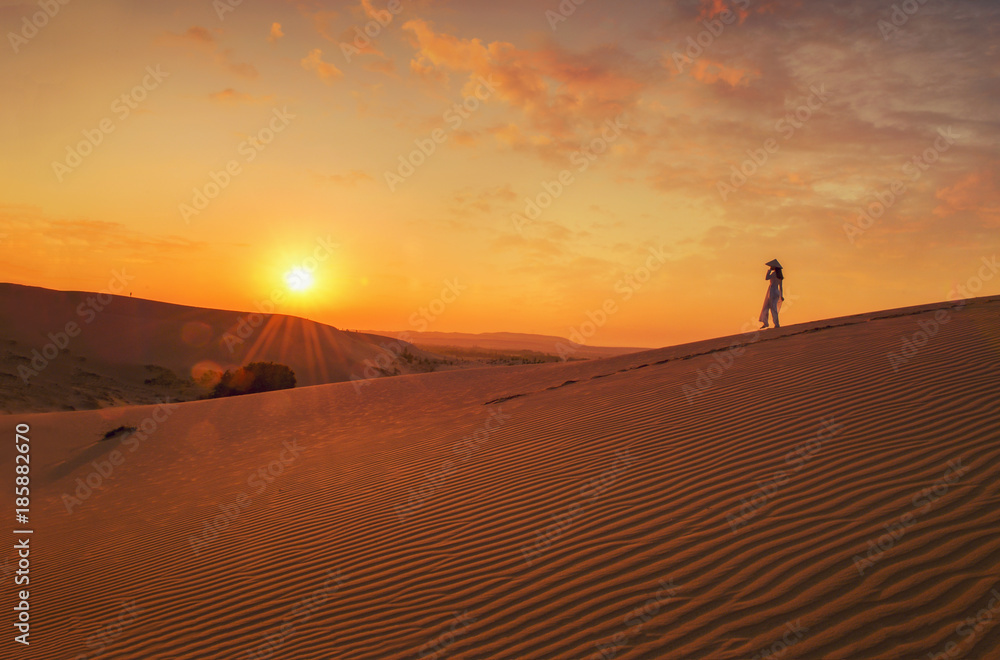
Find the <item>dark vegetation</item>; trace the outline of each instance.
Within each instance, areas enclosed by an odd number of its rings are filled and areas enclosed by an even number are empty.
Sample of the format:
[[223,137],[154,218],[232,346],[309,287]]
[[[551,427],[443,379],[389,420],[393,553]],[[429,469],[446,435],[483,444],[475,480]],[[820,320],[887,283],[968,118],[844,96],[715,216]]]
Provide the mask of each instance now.
[[445,356],[457,358],[464,361],[472,361],[489,365],[513,365],[546,363],[561,361],[558,356],[531,350],[505,350],[474,347],[441,346],[417,345],[423,350]]
[[107,440],[112,439],[120,435],[126,435],[136,431],[138,427],[122,425],[105,433],[102,440]]
[[208,398],[218,398],[294,388],[296,384],[296,379],[293,371],[286,365],[269,362],[253,362],[234,371],[227,371],[223,373],[219,381],[214,387]]

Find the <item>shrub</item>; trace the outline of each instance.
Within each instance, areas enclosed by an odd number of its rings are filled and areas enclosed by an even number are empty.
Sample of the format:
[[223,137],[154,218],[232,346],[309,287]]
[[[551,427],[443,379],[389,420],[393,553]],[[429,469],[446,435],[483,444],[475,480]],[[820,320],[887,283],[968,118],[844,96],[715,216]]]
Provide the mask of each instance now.
[[216,398],[294,388],[296,384],[296,379],[294,373],[288,366],[270,362],[254,362],[234,371],[227,370],[213,389],[211,397]]
[[105,433],[102,440],[108,440],[120,435],[126,435],[132,433],[134,433],[138,427],[122,425]]

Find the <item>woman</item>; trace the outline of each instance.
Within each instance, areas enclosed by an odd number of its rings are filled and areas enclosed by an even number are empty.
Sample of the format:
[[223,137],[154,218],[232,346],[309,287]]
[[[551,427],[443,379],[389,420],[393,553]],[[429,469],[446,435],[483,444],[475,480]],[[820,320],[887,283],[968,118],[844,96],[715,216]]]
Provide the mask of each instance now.
[[775,259],[765,265],[770,266],[765,278],[769,283],[769,287],[766,294],[761,314],[759,319],[762,324],[761,329],[768,328],[768,316],[769,312],[773,319],[775,328],[781,328],[778,313],[780,302],[784,300],[783,291],[783,276],[781,264]]

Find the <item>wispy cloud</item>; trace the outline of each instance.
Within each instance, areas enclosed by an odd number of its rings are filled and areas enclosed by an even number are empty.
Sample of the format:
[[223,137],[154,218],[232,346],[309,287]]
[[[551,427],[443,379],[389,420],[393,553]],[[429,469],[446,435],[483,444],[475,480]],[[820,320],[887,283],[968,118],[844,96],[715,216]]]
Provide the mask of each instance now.
[[333,174],[314,174],[315,179],[324,183],[333,183],[333,184],[354,186],[360,183],[374,181],[373,177],[367,173],[361,170],[351,170],[346,172]]
[[314,71],[319,78],[328,84],[343,77],[342,71],[332,63],[327,62],[322,59],[322,49],[312,49],[309,54],[299,62],[304,69]]
[[274,22],[271,26],[269,34],[266,40],[270,43],[276,43],[280,39],[285,36],[280,23]]
[[161,42],[205,55],[214,61],[216,65],[238,76],[252,79],[258,77],[258,71],[252,64],[233,61],[233,49],[222,47],[217,37],[221,31],[213,32],[201,26],[193,26],[183,33],[168,33],[161,38]]
[[232,88],[226,88],[226,89],[210,94],[209,97],[213,102],[225,104],[247,104],[252,105],[270,103],[274,103],[275,95],[254,96],[248,93],[239,92]]

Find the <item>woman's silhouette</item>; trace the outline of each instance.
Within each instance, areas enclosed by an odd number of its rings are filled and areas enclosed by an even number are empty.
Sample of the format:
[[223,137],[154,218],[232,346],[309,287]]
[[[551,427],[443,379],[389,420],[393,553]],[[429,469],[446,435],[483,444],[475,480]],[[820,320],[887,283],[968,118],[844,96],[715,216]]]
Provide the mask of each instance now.
[[759,319],[762,324],[761,329],[768,327],[768,313],[773,319],[775,328],[780,328],[778,312],[780,306],[780,302],[784,300],[783,291],[783,276],[781,264],[775,259],[765,265],[770,266],[765,278],[769,283],[769,287],[766,294],[761,314]]

